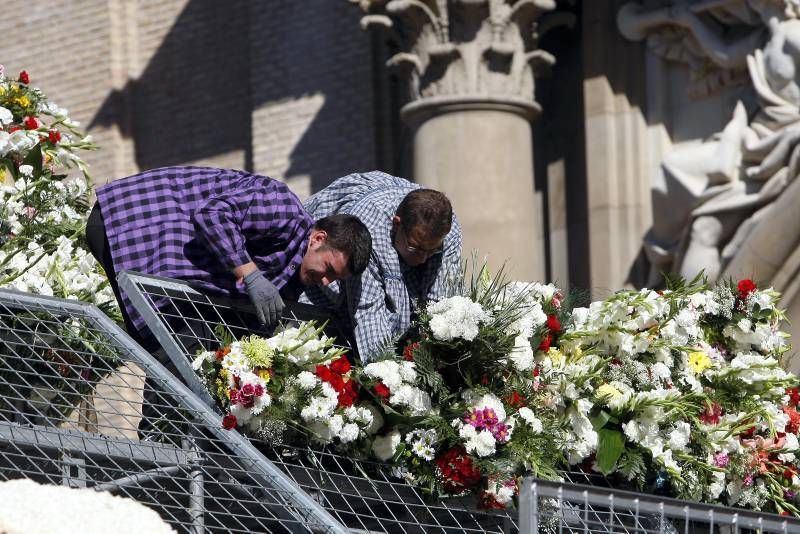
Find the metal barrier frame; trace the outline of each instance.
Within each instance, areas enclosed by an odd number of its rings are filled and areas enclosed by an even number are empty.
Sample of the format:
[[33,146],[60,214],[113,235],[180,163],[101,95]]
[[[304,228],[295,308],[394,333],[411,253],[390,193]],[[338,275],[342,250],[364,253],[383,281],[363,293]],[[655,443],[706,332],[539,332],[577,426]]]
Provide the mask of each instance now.
[[[0,289],[0,307],[36,312],[46,312],[58,316],[68,315],[82,319],[109,338],[124,357],[140,366],[148,376],[155,377],[165,393],[182,401],[178,408],[187,410],[213,437],[226,446],[246,471],[260,482],[265,489],[274,488],[278,501],[284,503],[276,513],[302,524],[305,532],[345,533],[349,531],[343,526],[310,496],[270,462],[241,434],[223,429],[219,422],[219,414],[184,384],[174,379],[174,375],[130,338],[121,328],[97,308],[90,304],[4,289]],[[202,461],[203,454],[190,439],[184,439],[183,448],[163,444],[99,436],[77,431],[33,425],[24,426],[11,422],[0,422],[0,444],[56,451],[64,457],[64,483],[68,485],[86,486],[87,474],[82,465],[82,458],[92,455],[105,458],[142,459],[161,466],[149,472],[136,473],[111,482],[91,486],[98,490],[110,490],[117,487],[135,485],[143,480],[169,476],[176,467]],[[194,532],[203,532],[203,480],[201,475],[192,479],[191,493],[197,498],[192,500],[191,513]],[[71,476],[72,467],[76,468],[77,476]]]
[[[743,529],[767,533],[800,533],[800,519],[717,505],[713,505],[627,491],[577,484],[546,481],[526,476],[521,486],[519,500],[519,522],[520,534],[537,534],[544,530],[540,500],[553,498],[558,504],[557,508],[563,513],[565,508],[571,509],[570,516],[578,523],[577,527],[565,525],[560,519],[559,532],[613,532],[606,530],[590,530],[591,520],[589,515],[597,513],[595,509],[603,509],[602,513],[612,517],[619,512],[638,519],[645,517],[657,518],[661,520],[678,520],[687,525],[692,522],[708,526],[710,533],[716,532],[715,528],[728,528],[735,533]],[[650,532],[642,528],[630,532]]]

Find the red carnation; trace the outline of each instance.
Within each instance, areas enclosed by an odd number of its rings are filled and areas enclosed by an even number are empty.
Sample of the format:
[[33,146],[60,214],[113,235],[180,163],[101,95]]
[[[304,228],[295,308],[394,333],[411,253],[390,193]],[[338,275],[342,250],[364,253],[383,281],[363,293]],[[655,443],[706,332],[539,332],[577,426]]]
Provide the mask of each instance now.
[[12,126],[11,125],[8,129],[8,132],[11,133],[18,131],[22,129],[20,126],[16,125]]
[[254,406],[256,393],[255,388],[252,384],[246,384],[239,390],[239,402],[246,408],[251,408]]
[[237,419],[235,415],[231,414],[227,414],[223,419],[222,424],[224,429],[230,430],[236,427],[237,423]]
[[485,491],[482,491],[479,497],[480,505],[483,509],[505,509],[506,505],[500,503],[493,494]]
[[548,315],[547,320],[547,326],[549,330],[553,333],[558,333],[561,329],[561,325],[556,315]]
[[315,370],[315,374],[323,381],[329,382],[332,376],[333,376],[331,371],[329,367],[322,365],[317,365]]
[[357,387],[354,382],[351,380],[343,384],[342,388],[337,391],[338,401],[338,406],[344,408],[352,406],[358,398],[358,394]]
[[520,407],[525,406],[525,402],[523,397],[516,391],[512,391],[505,399],[508,404],[513,407]]
[[453,493],[459,493],[474,486],[480,481],[481,475],[480,471],[473,465],[472,460],[461,447],[456,447],[447,451],[435,460],[442,477],[445,491]]
[[34,117],[30,116],[28,116],[24,118],[23,122],[25,129],[30,130],[34,130],[39,128],[39,124],[38,120]]
[[756,284],[750,279],[743,279],[738,282],[737,287],[739,294],[740,300],[745,300],[749,294],[756,290]]
[[786,431],[793,434],[797,434],[800,430],[800,414],[794,407],[790,406],[783,406],[783,412],[789,417],[789,421],[786,426]]
[[542,339],[538,348],[540,350],[546,352],[548,351],[551,345],[552,341],[552,337],[550,334],[546,334]]
[[715,425],[719,423],[722,412],[722,408],[720,404],[714,401],[712,404],[706,406],[705,411],[698,417],[704,424]]
[[55,130],[50,130],[48,134],[48,138],[51,143],[53,144],[57,144],[61,139],[61,135],[59,131]]
[[341,375],[335,374],[331,372],[329,379],[327,381],[333,388],[337,393],[341,391],[345,385],[345,383]]
[[27,72],[24,70],[19,73],[18,81],[25,84],[29,84],[30,82],[29,76]]
[[413,361],[414,359],[413,353],[415,349],[419,346],[419,342],[415,342],[406,346],[403,352],[403,357],[405,361]]
[[386,385],[380,382],[372,387],[374,393],[379,397],[384,399],[388,399],[391,394],[390,389]]
[[330,370],[341,375],[345,374],[350,371],[351,367],[349,360],[346,357],[342,356],[330,364]]

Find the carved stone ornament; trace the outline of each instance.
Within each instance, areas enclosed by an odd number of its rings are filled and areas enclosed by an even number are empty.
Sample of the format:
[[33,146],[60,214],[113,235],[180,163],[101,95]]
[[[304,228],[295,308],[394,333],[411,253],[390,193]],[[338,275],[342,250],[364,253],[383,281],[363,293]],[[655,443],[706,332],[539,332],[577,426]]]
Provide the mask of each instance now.
[[533,117],[541,110],[534,98],[534,75],[539,67],[552,65],[555,61],[552,55],[537,48],[537,21],[542,14],[555,8],[555,0],[348,0],[359,5],[365,14],[360,21],[363,29],[377,28],[390,31],[399,51],[388,60],[388,65],[402,70],[409,80],[411,102],[402,110],[405,118],[430,106],[484,107],[489,104]]
[[638,0],[626,3],[619,11],[617,19],[618,27],[623,36],[634,41],[646,40],[649,49],[655,54],[668,60],[687,64],[690,70],[689,95],[696,98],[712,95],[723,87],[745,83],[748,79],[746,56],[764,45],[768,37],[765,27],[751,0],[674,0],[646,1]]

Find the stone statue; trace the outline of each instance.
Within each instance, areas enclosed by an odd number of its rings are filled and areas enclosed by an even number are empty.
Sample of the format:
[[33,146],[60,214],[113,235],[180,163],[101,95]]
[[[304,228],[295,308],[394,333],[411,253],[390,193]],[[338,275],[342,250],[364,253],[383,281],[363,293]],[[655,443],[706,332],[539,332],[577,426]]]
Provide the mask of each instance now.
[[[733,68],[742,61],[746,61],[749,77],[758,101],[758,108],[749,114],[741,102],[737,104],[731,120],[722,131],[703,143],[679,149],[666,157],[653,184],[653,225],[645,238],[644,250],[650,266],[646,273],[632,273],[632,282],[643,285],[658,286],[663,272],[675,272],[690,278],[703,269],[711,280],[716,279],[741,247],[758,223],[770,224],[775,218],[767,216],[772,205],[797,175],[800,164],[800,13],[800,0],[714,0],[702,2],[679,1],[670,6],[649,10],[629,4],[619,13],[620,27],[627,36],[639,36],[657,26],[672,26],[690,34],[697,47],[716,64]],[[721,22],[728,20],[751,21],[757,16],[762,28],[752,27],[747,31],[725,32]]]

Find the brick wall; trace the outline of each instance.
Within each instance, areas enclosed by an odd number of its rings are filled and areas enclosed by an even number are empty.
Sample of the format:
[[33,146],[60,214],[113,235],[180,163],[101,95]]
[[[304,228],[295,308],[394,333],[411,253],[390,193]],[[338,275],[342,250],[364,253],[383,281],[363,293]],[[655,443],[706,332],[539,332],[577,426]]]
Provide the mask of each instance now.
[[303,197],[348,172],[376,167],[370,39],[358,26],[359,11],[345,0],[230,0],[222,3],[199,0],[97,0],[37,2],[5,0],[0,35],[4,36],[0,60],[12,74],[25,67],[35,83],[90,130],[103,150],[87,156],[97,183],[158,166],[187,163],[251,169],[287,181]]

